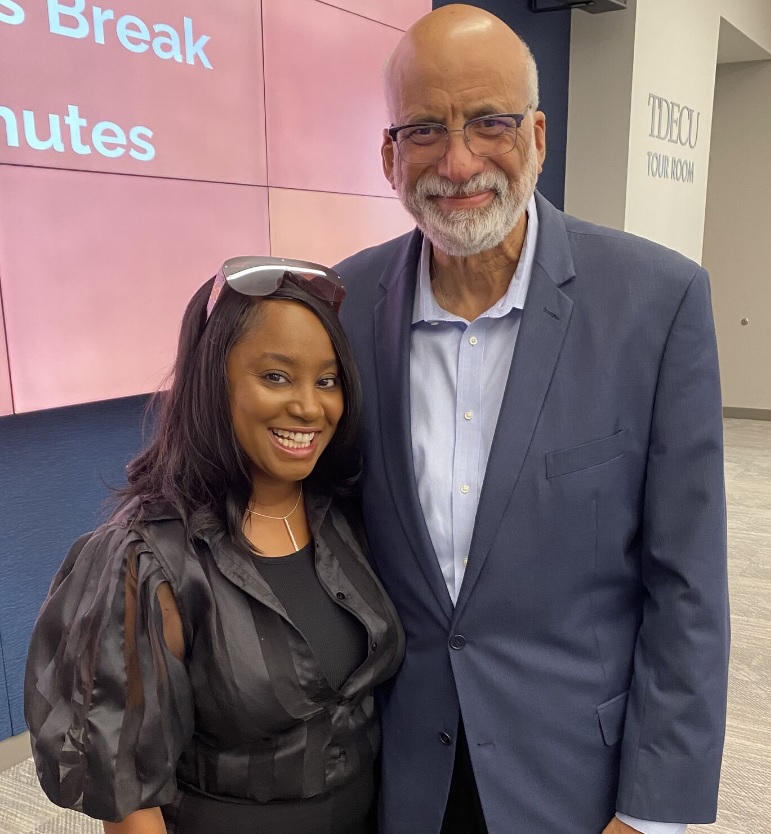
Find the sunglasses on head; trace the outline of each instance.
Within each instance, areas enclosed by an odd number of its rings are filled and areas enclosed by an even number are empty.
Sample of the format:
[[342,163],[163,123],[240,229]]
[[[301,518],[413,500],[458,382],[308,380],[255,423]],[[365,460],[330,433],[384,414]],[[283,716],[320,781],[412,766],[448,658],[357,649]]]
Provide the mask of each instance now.
[[206,314],[207,322],[225,284],[238,293],[250,296],[267,296],[277,290],[287,272],[298,279],[309,292],[329,304],[337,313],[345,296],[345,289],[339,276],[332,270],[317,263],[279,258],[255,256],[240,256],[226,260],[215,277],[207,305]]

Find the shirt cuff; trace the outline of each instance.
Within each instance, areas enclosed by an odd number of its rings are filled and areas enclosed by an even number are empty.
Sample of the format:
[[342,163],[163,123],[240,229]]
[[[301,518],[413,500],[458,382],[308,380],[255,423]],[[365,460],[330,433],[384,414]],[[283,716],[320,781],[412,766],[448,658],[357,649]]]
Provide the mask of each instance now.
[[684,834],[688,825],[679,823],[661,822],[642,820],[620,813],[616,813],[616,817],[642,834]]

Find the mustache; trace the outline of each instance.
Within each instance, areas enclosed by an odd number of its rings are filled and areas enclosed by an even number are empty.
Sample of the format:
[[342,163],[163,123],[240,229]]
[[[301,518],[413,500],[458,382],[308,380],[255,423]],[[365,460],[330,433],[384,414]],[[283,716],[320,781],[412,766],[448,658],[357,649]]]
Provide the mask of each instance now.
[[489,190],[493,191],[499,196],[506,192],[509,186],[508,179],[502,171],[490,171],[477,173],[463,183],[454,183],[447,179],[432,173],[427,173],[416,182],[413,192],[417,198],[443,197],[463,197]]

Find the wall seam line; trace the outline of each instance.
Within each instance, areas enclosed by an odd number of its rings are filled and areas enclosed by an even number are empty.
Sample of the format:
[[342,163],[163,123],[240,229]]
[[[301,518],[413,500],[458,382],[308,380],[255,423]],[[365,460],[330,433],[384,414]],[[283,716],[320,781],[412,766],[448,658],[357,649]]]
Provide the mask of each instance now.
[[348,9],[344,9],[336,5],[325,0],[315,0],[319,3],[338,10],[344,13],[351,14],[360,18],[386,27],[402,33],[406,31],[406,30],[383,21],[372,18],[365,15]]
[[[2,322],[5,350],[8,373],[8,382],[10,392],[12,413],[16,414],[16,406],[13,385],[13,380],[11,374],[11,365],[10,350],[6,317],[5,305],[3,299],[2,281],[0,279],[0,319]],[[2,653],[2,644],[0,640],[0,656]],[[0,267],[0,277],[2,274],[2,270]]]
[[265,53],[266,48],[265,29],[264,0],[261,0],[260,7],[261,40],[262,76],[263,98],[265,164],[267,225],[268,239],[267,243],[269,255],[273,255],[271,230],[270,195],[269,155],[268,150],[268,129],[267,96],[266,68]]
[[194,178],[138,174],[131,174],[126,172],[108,171],[101,171],[86,169],[58,167],[17,163],[4,162],[0,164],[0,169],[6,166],[10,167],[27,168],[34,170],[64,171],[72,173],[127,177],[151,180],[194,183],[231,186],[245,188],[285,190],[321,194],[327,194],[389,200],[398,200],[398,197],[389,195],[342,191],[331,191],[323,189],[304,188],[288,185],[274,185],[267,183],[250,183],[222,180],[192,179]]

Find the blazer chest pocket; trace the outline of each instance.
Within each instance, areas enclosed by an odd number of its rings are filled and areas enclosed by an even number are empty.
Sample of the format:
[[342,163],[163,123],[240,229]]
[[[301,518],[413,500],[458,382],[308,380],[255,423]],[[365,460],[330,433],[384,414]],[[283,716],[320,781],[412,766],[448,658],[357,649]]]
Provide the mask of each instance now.
[[624,431],[620,430],[614,434],[594,441],[577,446],[552,452],[546,454],[546,478],[551,478],[591,468],[611,461],[624,455]]

